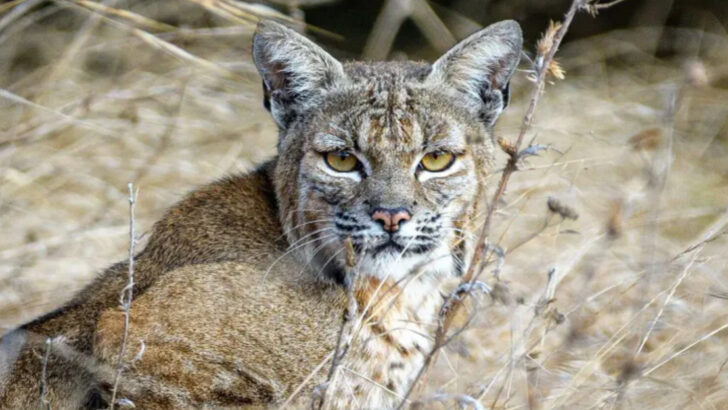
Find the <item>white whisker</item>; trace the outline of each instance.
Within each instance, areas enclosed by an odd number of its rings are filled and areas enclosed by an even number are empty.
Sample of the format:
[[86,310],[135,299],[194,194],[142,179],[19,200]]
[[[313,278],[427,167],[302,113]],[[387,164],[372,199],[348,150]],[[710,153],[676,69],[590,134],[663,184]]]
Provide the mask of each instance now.
[[328,239],[336,236],[336,234],[331,234],[321,237],[317,237],[303,243],[297,246],[291,248],[285,252],[273,261],[270,266],[266,271],[263,277],[263,282],[265,280],[272,269],[278,262],[286,256],[300,249],[305,246],[318,240]]

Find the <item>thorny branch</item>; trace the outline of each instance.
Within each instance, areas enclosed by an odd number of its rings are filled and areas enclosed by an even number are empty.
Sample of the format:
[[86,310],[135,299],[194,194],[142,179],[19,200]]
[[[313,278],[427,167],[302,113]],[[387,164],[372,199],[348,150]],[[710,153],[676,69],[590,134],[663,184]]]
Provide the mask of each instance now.
[[[573,0],[561,24],[553,27],[557,30],[540,45],[537,56],[534,61],[534,69],[536,73],[531,99],[515,143],[500,139],[498,143],[509,157],[496,190],[489,204],[485,219],[478,237],[473,255],[468,268],[462,279],[462,284],[475,283],[483,269],[479,269],[483,261],[487,261],[492,251],[493,247],[489,244],[488,237],[493,216],[505,190],[511,176],[518,169],[520,161],[526,156],[533,155],[544,148],[542,146],[529,144],[527,148],[521,149],[525,137],[531,128],[536,108],[544,88],[547,75],[560,45],[577,12],[583,9],[593,14],[593,10],[606,8],[621,2],[622,0],[601,4],[591,0]],[[398,410],[403,408],[423,375],[437,353],[448,341],[447,335],[453,319],[461,307],[469,292],[465,294],[450,295],[443,305],[449,308],[440,311],[441,319],[435,333],[435,340],[432,348],[425,358],[423,365],[397,408]]]
[[116,365],[116,372],[113,385],[111,400],[109,407],[113,410],[116,405],[116,397],[123,367],[123,358],[125,353],[129,329],[131,303],[133,299],[134,275],[134,259],[136,238],[135,234],[134,215],[136,200],[136,196],[133,189],[133,184],[129,182],[128,187],[129,194],[128,198],[129,204],[129,242],[128,265],[128,280],[127,284],[122,290],[120,294],[120,304],[124,312],[124,327],[122,337],[122,341],[119,354]]

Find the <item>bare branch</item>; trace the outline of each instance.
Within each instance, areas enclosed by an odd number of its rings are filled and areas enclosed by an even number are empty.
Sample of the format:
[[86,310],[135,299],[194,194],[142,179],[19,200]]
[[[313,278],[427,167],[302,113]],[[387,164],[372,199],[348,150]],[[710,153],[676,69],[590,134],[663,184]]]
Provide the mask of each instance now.
[[45,340],[46,348],[45,353],[43,359],[42,365],[41,382],[41,391],[40,395],[39,408],[42,410],[50,410],[51,408],[50,403],[48,399],[47,378],[47,371],[48,363],[51,352],[52,342],[52,338],[48,338]]
[[[546,147],[531,144],[521,151],[521,146],[532,125],[535,111],[544,88],[546,78],[552,61],[576,13],[587,5],[587,0],[574,0],[560,25],[551,25],[557,28],[555,33],[550,34],[548,44],[542,43],[534,62],[536,74],[531,99],[515,143],[511,143],[503,139],[497,141],[509,157],[495,193],[489,203],[487,213],[478,238],[472,258],[462,280],[463,284],[477,281],[482,260],[488,261],[489,245],[488,237],[493,216],[506,188],[511,175],[518,170],[519,161],[524,157],[530,155],[534,155]],[[443,315],[435,332],[435,342],[431,350],[425,358],[423,365],[410,385],[397,409],[402,409],[436,354],[446,343],[448,330],[454,317],[463,304],[465,296],[449,297],[444,303],[448,308],[440,313]]]
[[625,1],[626,0],[613,0],[607,3],[599,3],[599,0],[590,0],[584,6],[588,13],[594,17],[598,14],[599,10],[601,10],[609,8]]
[[[349,325],[353,323],[358,311],[358,304],[355,297],[354,292],[356,258],[353,243],[350,237],[347,237],[345,244],[346,275],[345,280],[347,291],[348,306],[343,315],[341,324],[337,338],[337,342],[329,371],[325,382],[314,389],[312,400],[312,408],[321,410],[324,405],[328,389],[332,381],[341,362],[347,353],[352,341],[351,330]],[[345,341],[345,334],[349,333],[349,337]]]
[[133,299],[134,275],[134,259],[136,238],[135,234],[134,215],[136,196],[133,187],[133,183],[129,183],[128,188],[129,194],[128,198],[129,204],[129,242],[128,265],[128,280],[127,284],[122,290],[120,294],[120,304],[124,312],[124,327],[122,337],[122,341],[119,354],[116,365],[116,372],[113,385],[111,401],[109,405],[112,410],[116,405],[116,397],[123,367],[123,359],[126,349],[127,340],[129,331],[130,313],[131,304]]

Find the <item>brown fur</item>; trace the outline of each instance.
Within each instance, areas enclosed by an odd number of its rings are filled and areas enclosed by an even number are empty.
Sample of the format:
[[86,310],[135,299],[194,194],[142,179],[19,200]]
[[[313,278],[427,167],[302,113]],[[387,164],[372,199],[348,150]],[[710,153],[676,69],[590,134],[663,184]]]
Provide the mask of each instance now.
[[[312,388],[323,382],[329,364],[323,362],[334,348],[342,311],[348,305],[342,288],[320,281],[302,269],[293,256],[284,256],[266,276],[265,271],[285,250],[269,177],[272,161],[250,175],[224,179],[194,192],[167,212],[155,225],[147,248],[137,256],[135,298],[131,312],[129,342],[124,362],[131,365],[124,371],[119,396],[132,400],[138,408],[155,409],[256,406],[283,402],[318,366],[322,365],[293,403],[308,405]],[[105,408],[121,341],[124,313],[116,307],[119,291],[126,282],[126,262],[111,267],[64,309],[37,320],[15,333],[30,336],[0,396],[3,409],[38,407],[45,337],[64,336],[53,343],[46,382],[54,409]],[[356,291],[359,308],[370,307],[360,338],[367,348],[353,349],[348,360],[369,363],[372,357],[381,364],[372,369],[372,376],[381,385],[399,390],[406,385],[398,378],[393,381],[383,375],[404,372],[402,363],[418,350],[398,344],[391,333],[401,315],[412,318],[399,296],[401,289],[391,281],[385,283],[364,276]],[[356,384],[359,398],[372,386]],[[338,406],[334,395],[328,399],[336,407],[345,406],[346,400]],[[378,347],[372,347],[377,340],[384,342]]]
[[[358,407],[391,408],[402,399],[430,348],[443,286],[464,267],[473,246],[468,239],[492,158],[491,125],[508,101],[508,81],[520,57],[521,35],[516,22],[503,22],[474,34],[431,66],[420,63],[354,63],[343,65],[299,34],[273,23],[262,23],[254,40],[254,58],[264,80],[266,103],[280,129],[279,156],[248,175],[227,178],[197,190],[169,210],[154,226],[148,245],[136,258],[134,295],[123,375],[118,396],[133,401],[138,408],[155,409],[257,407],[281,404],[297,391],[296,405],[308,405],[313,388],[324,383],[345,310],[350,306],[346,290],[353,289],[359,312],[344,340],[348,351],[326,389],[325,403],[334,408]],[[66,306],[0,339],[0,404],[4,408],[33,408],[44,398],[56,409],[107,408],[126,319],[117,307],[119,291],[126,285],[128,265],[121,263],[110,267]],[[336,172],[324,165],[325,154],[344,149],[368,164],[355,172]],[[385,233],[372,215],[381,207],[406,209],[413,215],[392,234]],[[423,170],[417,165],[423,155],[435,152],[452,153],[453,173]],[[354,270],[345,270],[344,242],[357,252]],[[47,358],[46,379],[41,380],[46,337],[54,337]]]
[[[328,320],[338,323],[337,300],[340,290],[300,275],[301,269],[286,259],[276,263],[277,268],[263,280],[263,272],[285,248],[269,177],[272,161],[250,175],[227,178],[196,191],[170,210],[155,226],[147,248],[137,256],[135,296],[128,354],[134,356],[139,348],[139,339],[144,340],[146,351],[135,372],[136,381],[142,384],[151,377],[160,377],[164,386],[144,387],[158,396],[140,393],[139,397],[177,396],[169,386],[185,386],[190,402],[226,405],[266,401],[285,393],[277,388],[280,378],[291,381],[286,388],[293,388],[296,379],[306,376],[310,363],[299,358],[298,349],[304,348],[312,353],[319,350],[321,357],[332,348],[331,336],[323,329],[320,334],[325,343],[320,343],[291,325],[324,327]],[[31,335],[0,391],[1,408],[36,408],[40,395],[40,378],[45,338],[32,335],[63,336],[63,342],[81,355],[97,354],[96,359],[115,364],[119,349],[122,314],[116,307],[119,291],[126,282],[126,262],[111,267],[67,306],[16,331],[15,336]],[[54,347],[48,363],[47,383],[59,398],[53,408],[76,408],[81,401],[100,403],[107,398],[111,371],[107,365],[99,367],[67,360]],[[174,373],[185,360],[200,363],[206,354],[221,355],[215,361],[235,360],[229,363],[243,363],[252,369],[263,368],[278,375],[279,380],[268,382],[253,369],[247,375],[242,367],[228,369],[248,377],[224,394],[201,381],[215,379],[215,365],[201,366],[191,373]],[[256,319],[275,324],[275,333],[249,335],[247,329]],[[194,340],[187,345],[181,340],[171,346],[168,341],[161,343],[160,338],[174,338],[183,335]],[[165,397],[160,408],[179,408],[180,403]],[[280,361],[270,361],[270,348],[282,348]],[[300,304],[301,310],[287,310],[288,303]],[[258,345],[251,345],[248,335],[258,340]],[[250,363],[258,359],[269,361],[264,363]],[[311,354],[311,362],[316,361],[317,354]],[[333,303],[320,303],[327,297]],[[229,329],[238,333],[226,334]]]

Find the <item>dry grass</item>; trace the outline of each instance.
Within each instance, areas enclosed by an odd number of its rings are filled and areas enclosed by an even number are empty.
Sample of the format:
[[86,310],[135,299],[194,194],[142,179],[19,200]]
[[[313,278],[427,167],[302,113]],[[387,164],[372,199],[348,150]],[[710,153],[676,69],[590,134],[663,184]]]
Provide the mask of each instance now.
[[[56,306],[94,272],[122,257],[127,226],[125,185],[132,180],[139,190],[137,226],[145,233],[166,208],[196,186],[235,171],[246,170],[273,154],[276,129],[263,109],[259,80],[248,54],[253,25],[231,26],[182,1],[175,3],[176,8],[139,3],[133,11],[158,20],[176,19],[179,25],[206,19],[220,29],[190,29],[157,34],[155,39],[183,49],[192,59],[204,59],[209,65],[196,64],[133,34],[126,20],[123,25],[88,21],[89,13],[53,4],[15,21],[11,27],[24,25],[25,20],[48,14],[47,18],[15,33],[0,34],[0,67],[2,79],[0,129],[0,216],[4,233],[0,238],[0,330]],[[223,76],[207,66],[214,65],[237,73],[237,77]]]
[[[441,399],[465,393],[494,408],[610,407],[719,409],[728,407],[728,235],[722,235],[728,228],[728,89],[722,88],[728,78],[728,36],[674,29],[676,57],[657,60],[650,51],[659,29],[629,30],[564,44],[558,60],[568,73],[566,80],[546,87],[529,138],[554,149],[528,161],[512,178],[493,224],[494,237],[506,251],[505,262],[497,276],[487,272],[494,298],[482,301],[476,323],[444,350],[415,397]],[[251,26],[242,11],[227,8],[215,14],[182,0],[124,3],[123,12],[95,19],[81,1],[57,2],[7,20],[15,8],[0,15],[0,281],[0,333],[60,304],[98,270],[126,256],[128,220],[126,184],[132,180],[139,190],[135,225],[144,233],[164,210],[192,188],[228,173],[248,169],[273,154],[276,129],[262,107],[259,81],[249,58]],[[527,72],[515,78],[513,104],[498,124],[499,136],[517,137],[528,96]],[[553,219],[540,234],[525,242],[545,224],[550,196],[579,212],[577,221]]]

